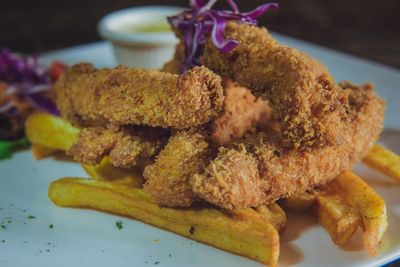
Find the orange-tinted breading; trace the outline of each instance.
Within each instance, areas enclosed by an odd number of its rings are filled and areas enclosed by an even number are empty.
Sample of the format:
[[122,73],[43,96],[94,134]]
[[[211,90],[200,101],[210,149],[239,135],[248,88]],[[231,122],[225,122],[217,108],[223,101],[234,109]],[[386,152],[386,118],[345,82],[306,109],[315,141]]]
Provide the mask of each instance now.
[[251,91],[246,88],[239,86],[231,81],[227,81],[224,85],[225,98],[224,101],[223,111],[217,118],[212,121],[211,128],[211,137],[213,141],[219,145],[225,146],[230,144],[233,141],[242,137],[249,132],[254,133],[259,127],[264,128],[263,126],[268,123],[271,117],[271,110],[266,101],[258,99],[251,94]]
[[[272,112],[266,101],[254,96],[249,89],[239,86],[229,79],[222,83],[224,84],[224,93],[225,97],[223,107],[223,112],[211,122],[211,139],[218,145],[226,146],[236,139],[243,137],[246,132],[255,132],[258,128],[265,129],[269,125]],[[181,40],[179,44],[177,44],[173,59],[166,63],[161,70],[166,72],[178,74],[181,65],[183,61],[184,51],[183,41]]]
[[206,135],[202,130],[190,129],[177,132],[171,136],[167,144],[157,157],[155,163],[146,167],[143,173],[145,179],[144,190],[148,192],[158,204],[171,207],[185,207],[190,206],[195,199],[195,196],[188,181],[194,174],[202,171],[207,163],[209,152],[209,146]]
[[80,132],[76,141],[66,153],[71,154],[76,161],[90,165],[95,165],[100,163],[105,156],[109,156],[109,160],[111,164],[117,167],[130,168],[137,165],[138,161],[144,159],[150,159],[157,155],[166,141],[167,134],[164,130],[145,127],[130,127],[126,126],[122,127],[109,126],[107,127],[93,127],[83,128]]
[[76,142],[71,146],[67,152],[67,154],[71,155],[76,161],[90,165],[95,165],[99,163],[105,155],[106,155],[110,152],[115,145],[118,139],[120,139],[123,135],[120,131],[108,130],[104,127],[88,127],[90,128],[85,128],[80,131]]
[[57,95],[57,105],[64,117],[74,124],[83,125],[102,125],[109,123],[116,125],[143,125],[158,127],[182,129],[206,123],[218,115],[222,108],[223,100],[223,90],[220,77],[204,67],[195,67],[181,76],[152,70],[133,69],[121,66],[111,69],[94,69],[92,65],[83,63],[74,66],[56,82],[55,88]]
[[343,94],[347,95],[346,116],[342,122],[343,128],[339,144],[322,147],[318,147],[305,151],[285,148],[278,144],[265,133],[260,133],[249,135],[227,148],[222,149],[216,159],[210,163],[203,174],[194,175],[191,181],[194,192],[206,201],[228,209],[252,206],[257,206],[261,203],[270,203],[280,198],[288,197],[329,181],[333,179],[343,171],[348,170],[366,154],[377,139],[382,129],[384,113],[384,102],[374,94],[371,85],[360,87],[347,83],[341,83]]
[[281,144],[290,148],[298,148],[319,147],[338,144],[341,132],[341,119],[343,114],[340,91],[333,79],[322,65],[296,49],[285,46],[277,42],[268,32],[265,28],[231,22],[226,29],[226,36],[239,41],[238,46],[229,53],[222,53],[209,41],[204,50],[203,57],[203,64],[223,77],[231,78],[240,85],[251,89],[254,95],[268,99],[275,118],[279,125],[276,136],[281,140]]

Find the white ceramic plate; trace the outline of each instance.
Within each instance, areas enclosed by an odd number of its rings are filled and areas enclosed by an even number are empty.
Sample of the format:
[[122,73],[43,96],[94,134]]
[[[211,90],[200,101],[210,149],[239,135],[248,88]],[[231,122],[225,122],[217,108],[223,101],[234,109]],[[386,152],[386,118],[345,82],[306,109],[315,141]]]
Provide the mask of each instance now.
[[[0,223],[7,229],[0,229],[0,266],[178,266],[262,266],[260,263],[216,249],[139,222],[125,218],[88,210],[58,208],[51,203],[47,197],[48,186],[51,181],[66,176],[87,176],[77,163],[51,159],[35,161],[28,150],[14,154],[12,159],[0,162]],[[360,165],[356,170],[387,202],[389,225],[377,257],[371,259],[356,242],[343,248],[335,246],[326,232],[310,215],[288,213],[288,228],[281,236],[281,247],[280,266],[378,266],[400,257],[400,189],[400,185],[385,177]],[[398,87],[400,80],[400,72],[390,68],[275,34],[281,41],[305,51],[317,58],[327,65],[337,80],[347,79],[356,82],[372,81],[376,83],[378,93],[387,100],[388,105],[385,124],[386,129],[380,141],[400,154],[400,124],[399,118],[400,94]],[[70,64],[85,60],[92,62],[99,66],[114,66],[110,44],[104,43],[97,43],[58,51],[44,55],[47,62],[58,59]],[[120,219],[123,223],[123,229],[118,230],[114,224]]]

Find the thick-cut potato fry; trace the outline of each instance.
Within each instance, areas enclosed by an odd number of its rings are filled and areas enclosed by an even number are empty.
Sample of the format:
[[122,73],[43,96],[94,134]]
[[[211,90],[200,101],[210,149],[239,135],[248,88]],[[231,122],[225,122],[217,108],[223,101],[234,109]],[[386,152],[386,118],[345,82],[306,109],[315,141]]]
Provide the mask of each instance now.
[[370,167],[379,171],[399,181],[400,181],[400,156],[378,144],[375,144],[371,151],[363,158],[362,162]]
[[143,183],[143,178],[141,174],[134,168],[127,169],[123,168],[119,168],[114,166],[110,164],[108,157],[104,157],[100,163],[100,164],[92,166],[92,165],[81,164],[85,170],[90,176],[92,178],[96,180],[113,182],[117,184],[122,184],[127,186],[141,188]]
[[32,152],[33,156],[36,160],[39,160],[58,153],[59,151],[60,150],[45,147],[45,146],[34,144],[32,144],[31,147]]
[[342,245],[348,241],[354,234],[360,224],[360,216],[355,208],[346,203],[343,197],[336,192],[332,190],[328,185],[314,192],[315,196],[315,201],[313,207],[314,212],[319,222],[326,230],[337,245]]
[[76,140],[77,136],[79,132],[79,129],[74,127],[69,123],[60,117],[41,112],[35,112],[28,117],[25,123],[25,132],[28,139],[32,144],[40,145],[48,148],[61,150],[66,151]]
[[277,203],[274,203],[267,206],[265,205],[261,205],[255,208],[255,211],[263,216],[263,218],[271,224],[280,232],[284,230],[286,226],[287,221],[287,217],[285,212],[284,211]]
[[89,208],[131,217],[201,242],[206,243],[230,252],[245,256],[272,266],[276,266],[279,253],[279,235],[275,227],[259,217],[247,216],[240,218],[233,218],[228,214],[214,208],[199,208],[183,209],[163,208],[152,202],[151,197],[141,189],[133,188],[108,182],[88,179],[64,178],[51,183],[49,190],[49,197],[56,205],[67,207],[74,207]]
[[252,217],[261,219],[271,224],[280,232],[284,230],[286,225],[287,220],[286,215],[282,208],[278,204],[274,203],[269,205],[261,205],[255,208],[243,208],[231,210],[224,210],[224,212],[229,214],[237,218],[241,219],[250,218]]
[[384,200],[366,183],[358,176],[351,172],[344,172],[331,182],[329,184],[332,188],[344,198],[346,202],[356,208],[362,219],[361,225],[364,232],[363,235],[363,243],[364,247],[372,256],[376,255],[377,246],[378,246],[387,227],[387,221],[386,206]]
[[304,193],[292,196],[291,197],[279,200],[279,204],[286,210],[295,211],[305,211],[311,208],[315,200],[315,196],[313,194],[306,192],[304,192]]

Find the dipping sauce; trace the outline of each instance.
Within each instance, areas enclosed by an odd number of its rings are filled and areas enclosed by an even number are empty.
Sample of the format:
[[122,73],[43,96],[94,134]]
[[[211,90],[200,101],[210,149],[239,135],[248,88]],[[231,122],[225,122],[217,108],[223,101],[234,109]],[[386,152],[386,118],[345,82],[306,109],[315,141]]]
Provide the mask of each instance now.
[[127,32],[132,33],[130,32],[151,33],[155,33],[170,32],[171,28],[168,22],[154,22],[150,24],[137,25],[139,24],[133,25],[128,25],[120,26],[119,30],[122,32]]
[[176,45],[179,41],[173,32],[167,20],[168,17],[175,15],[184,9],[180,7],[164,6],[143,6],[141,7],[135,7],[116,11],[102,18],[98,25],[98,31],[103,38],[111,42],[114,51],[116,62],[114,63],[132,67],[151,69],[159,69],[169,60],[173,57]]

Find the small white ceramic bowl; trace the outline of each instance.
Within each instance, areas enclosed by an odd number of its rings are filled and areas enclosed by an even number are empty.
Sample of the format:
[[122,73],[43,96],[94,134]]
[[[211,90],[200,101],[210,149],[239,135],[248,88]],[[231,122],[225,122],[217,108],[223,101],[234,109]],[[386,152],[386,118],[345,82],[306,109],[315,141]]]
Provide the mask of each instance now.
[[102,18],[98,24],[98,33],[105,39],[111,41],[114,49],[114,53],[118,64],[134,67],[157,69],[161,68],[164,63],[171,59],[174,53],[175,45],[179,42],[172,31],[145,32],[138,29],[143,29],[152,25],[163,26],[167,23],[166,17],[177,14],[184,8],[167,6],[144,6],[142,7],[129,8],[114,12]]

